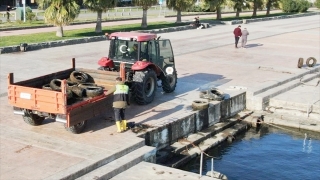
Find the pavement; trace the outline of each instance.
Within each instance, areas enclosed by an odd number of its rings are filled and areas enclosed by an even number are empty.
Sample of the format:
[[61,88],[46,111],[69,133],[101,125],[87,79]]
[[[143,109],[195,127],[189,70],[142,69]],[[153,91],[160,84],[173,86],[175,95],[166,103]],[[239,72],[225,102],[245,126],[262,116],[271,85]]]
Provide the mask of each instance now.
[[[154,102],[146,106],[139,106],[134,103],[127,109],[127,117],[130,122],[143,123],[155,126],[159,126],[166,122],[176,120],[180,117],[191,112],[191,102],[198,98],[199,90],[211,87],[216,87],[231,95],[244,90],[253,93],[314,69],[319,69],[320,53],[320,15],[306,17],[260,22],[243,25],[250,33],[246,49],[234,49],[234,39],[232,33],[235,26],[218,25],[208,29],[195,30],[158,34],[163,38],[169,38],[173,46],[178,77],[177,89],[174,93],[163,94],[159,88]],[[14,81],[19,81],[65,69],[71,66],[70,59],[76,57],[76,66],[97,69],[96,63],[100,57],[107,56],[108,48],[108,41],[97,42],[44,49],[36,51],[1,54],[0,89],[0,140],[1,146],[0,179],[44,179],[57,176],[75,167],[100,159],[110,158],[120,151],[128,151],[127,148],[145,141],[129,131],[117,135],[111,109],[102,116],[90,120],[84,133],[76,135],[67,132],[61,124],[48,119],[43,125],[35,127],[30,126],[23,122],[21,116],[13,115],[12,107],[7,104],[6,90],[6,80],[8,72],[14,72]],[[314,90],[308,86],[293,88],[297,97],[294,101],[301,103],[306,103],[306,99],[314,99],[315,107],[320,97],[320,86],[315,86],[314,80],[309,82]],[[315,57],[319,62],[312,68],[305,65],[301,68],[296,68],[299,57]],[[154,174],[143,173],[135,175],[137,179],[154,179]],[[292,95],[284,92],[281,96],[289,101],[293,100]],[[320,121],[320,114],[314,113],[316,120]],[[31,30],[20,31],[20,34],[27,33]],[[190,19],[184,16],[184,20]]]

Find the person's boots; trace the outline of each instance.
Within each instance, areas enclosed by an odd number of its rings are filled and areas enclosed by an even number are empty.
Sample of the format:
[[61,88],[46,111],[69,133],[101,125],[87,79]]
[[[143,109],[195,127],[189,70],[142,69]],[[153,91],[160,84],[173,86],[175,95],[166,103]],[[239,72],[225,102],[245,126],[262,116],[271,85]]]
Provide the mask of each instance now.
[[127,129],[127,121],[126,120],[122,120],[121,123],[121,129],[124,131],[128,130]]
[[120,121],[116,121],[117,132],[120,133],[122,132],[121,122]]

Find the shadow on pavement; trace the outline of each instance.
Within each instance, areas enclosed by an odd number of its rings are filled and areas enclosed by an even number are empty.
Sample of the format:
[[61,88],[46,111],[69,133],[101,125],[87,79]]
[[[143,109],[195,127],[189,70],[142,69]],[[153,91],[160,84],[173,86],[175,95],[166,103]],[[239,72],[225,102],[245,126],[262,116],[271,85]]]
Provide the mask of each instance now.
[[259,43],[257,44],[248,44],[247,43],[246,48],[252,48],[262,46],[264,45]]

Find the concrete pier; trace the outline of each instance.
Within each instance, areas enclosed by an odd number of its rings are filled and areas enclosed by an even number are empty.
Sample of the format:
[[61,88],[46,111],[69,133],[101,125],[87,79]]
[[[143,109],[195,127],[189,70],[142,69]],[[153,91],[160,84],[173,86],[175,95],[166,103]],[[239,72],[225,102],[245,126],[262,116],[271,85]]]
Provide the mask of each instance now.
[[[0,164],[1,172],[0,179],[90,179],[131,178],[129,175],[141,168],[140,174],[149,173],[153,180],[159,177],[174,178],[186,175],[191,178],[198,178],[196,174],[192,175],[188,173],[169,169],[155,164],[156,170],[148,168],[142,171],[142,167],[149,166],[149,162],[138,165],[141,161],[155,162],[156,152],[160,149],[173,144],[179,139],[188,137],[197,132],[220,125],[226,119],[235,116],[236,121],[232,121],[239,130],[244,129],[237,117],[238,112],[246,109],[268,113],[287,110],[289,115],[298,110],[305,117],[312,121],[308,126],[319,127],[320,116],[318,108],[320,96],[319,85],[315,85],[319,78],[319,63],[312,67],[297,68],[298,58],[314,57],[320,62],[319,41],[319,15],[305,17],[252,23],[243,26],[248,28],[250,35],[246,49],[234,49],[233,26],[227,25],[218,25],[213,28],[159,34],[161,37],[171,39],[175,55],[176,67],[178,71],[178,82],[176,92],[164,95],[159,88],[154,102],[146,106],[139,106],[134,103],[126,110],[128,121],[147,125],[153,127],[136,134],[130,131],[118,134],[114,125],[112,108],[103,115],[89,120],[88,125],[84,133],[75,135],[65,131],[63,125],[47,118],[42,126],[31,126],[23,122],[22,117],[17,115],[13,115],[12,108],[7,104],[6,89],[6,77],[9,72],[15,72],[15,82],[65,69],[70,67],[70,58],[75,57],[77,62],[76,66],[96,69],[98,59],[103,56],[107,56],[108,48],[108,41],[58,47],[29,52],[6,54],[1,54],[0,110],[1,160]],[[226,94],[226,100],[221,102],[210,102],[209,108],[201,111],[193,111],[190,104],[199,98],[199,91],[211,87],[217,87]],[[218,135],[221,141],[227,139],[228,135],[234,135],[233,131],[224,131],[229,134]],[[275,120],[271,123],[281,122]],[[138,178],[142,176],[132,176]],[[282,123],[286,125],[291,123]]]

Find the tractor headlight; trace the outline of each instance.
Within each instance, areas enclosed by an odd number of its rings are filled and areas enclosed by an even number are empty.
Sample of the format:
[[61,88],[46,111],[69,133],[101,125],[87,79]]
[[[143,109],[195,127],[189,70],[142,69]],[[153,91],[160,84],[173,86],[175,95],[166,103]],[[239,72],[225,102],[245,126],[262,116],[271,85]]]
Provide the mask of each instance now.
[[167,67],[165,70],[167,74],[173,74],[174,70],[173,71],[173,67]]

